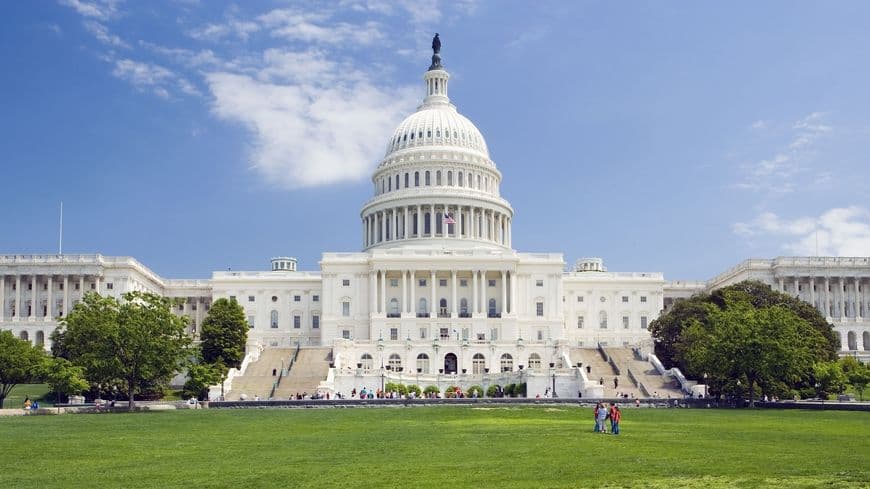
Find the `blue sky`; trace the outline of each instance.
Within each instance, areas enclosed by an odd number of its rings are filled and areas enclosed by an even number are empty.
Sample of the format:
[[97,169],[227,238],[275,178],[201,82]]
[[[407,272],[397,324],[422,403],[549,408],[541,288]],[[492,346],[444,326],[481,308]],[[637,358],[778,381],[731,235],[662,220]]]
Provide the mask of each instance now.
[[432,34],[441,33],[443,63],[452,75],[450,96],[461,112],[478,125],[503,176],[502,193],[515,207],[513,245],[517,250],[562,252],[569,263],[582,256],[601,256],[612,271],[663,271],[667,279],[707,279],[746,258],[816,254],[845,256],[870,255],[870,64],[870,2],[574,2],[345,0],[334,2],[272,2],[50,0],[7,4],[0,24],[0,187],[6,224],[0,232],[0,253],[56,253],[59,201],[64,201],[64,252],[133,256],[165,277],[200,278],[222,269],[265,269],[270,255],[298,256],[301,269],[317,269],[321,252],[360,250],[359,208],[372,194],[368,176],[381,157],[394,127],[419,104]]

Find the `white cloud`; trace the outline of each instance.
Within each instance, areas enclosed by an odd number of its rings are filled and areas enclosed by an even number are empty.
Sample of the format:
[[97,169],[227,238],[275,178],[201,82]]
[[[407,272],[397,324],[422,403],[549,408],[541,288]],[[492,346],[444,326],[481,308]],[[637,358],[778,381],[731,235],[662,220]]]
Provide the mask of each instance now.
[[522,32],[514,39],[505,45],[509,48],[518,49],[528,44],[536,42],[544,38],[548,34],[549,30],[546,26],[536,26]]
[[735,233],[747,239],[785,239],[781,249],[795,255],[854,256],[870,256],[870,210],[859,206],[852,206],[844,208],[833,208],[816,217],[801,217],[793,219],[783,219],[771,212],[764,212],[751,221],[735,223],[731,228]]
[[153,64],[134,61],[129,59],[121,59],[115,61],[115,65],[112,74],[121,79],[128,81],[140,90],[150,89],[154,93],[163,98],[169,98],[169,92],[166,87],[166,85],[176,79],[175,74],[169,70],[161,66]]
[[[798,175],[803,174],[810,170],[816,143],[821,138],[833,132],[833,127],[823,122],[827,114],[822,112],[814,112],[790,125],[789,142],[778,150],[774,155],[743,167],[744,173],[743,180],[733,186],[737,188],[773,194],[783,194],[793,192],[797,187],[795,180]],[[754,122],[749,128],[756,130],[768,128],[768,122],[759,120]]]
[[118,15],[118,6],[121,2],[118,0],[97,0],[93,1],[75,0],[59,0],[59,4],[73,8],[80,16],[102,20],[107,20]]
[[193,30],[188,33],[191,37],[200,40],[217,41],[232,35],[243,41],[247,41],[250,36],[260,30],[260,26],[256,23],[251,21],[243,21],[231,19],[221,24],[209,24]]
[[[349,79],[344,78],[338,64],[319,57],[316,53],[296,53],[304,63],[298,65],[298,73],[288,72],[288,64],[277,68],[276,56],[269,57],[260,77],[243,74],[222,72],[207,74],[207,82],[214,97],[213,111],[220,118],[241,123],[249,129],[254,139],[250,156],[252,166],[272,183],[282,187],[295,188],[358,180],[367,177],[373,164],[381,155],[386,143],[385,137],[413,106],[417,98],[416,90],[375,86],[360,73]],[[315,78],[301,72],[311,66],[321,75]]]
[[129,48],[129,45],[118,36],[110,33],[107,27],[99,22],[91,20],[85,20],[83,24],[86,30],[92,34],[99,41],[107,45],[125,48]]
[[341,22],[328,24],[329,17],[327,13],[303,12],[292,9],[276,9],[256,18],[262,25],[270,30],[272,36],[291,40],[315,43],[337,44],[350,42],[356,44],[368,45],[383,38],[383,34],[379,30],[377,23],[371,21],[358,25]]

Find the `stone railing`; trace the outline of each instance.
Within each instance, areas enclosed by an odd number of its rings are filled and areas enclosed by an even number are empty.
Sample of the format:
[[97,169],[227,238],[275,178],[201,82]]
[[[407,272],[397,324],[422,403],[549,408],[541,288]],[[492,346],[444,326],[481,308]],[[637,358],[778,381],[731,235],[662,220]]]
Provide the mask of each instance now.
[[648,360],[654,367],[658,373],[664,377],[671,377],[677,380],[683,392],[690,394],[692,394],[697,383],[688,380],[680,370],[679,368],[675,367],[669,369],[665,369],[662,363],[654,354],[650,353],[648,356]]

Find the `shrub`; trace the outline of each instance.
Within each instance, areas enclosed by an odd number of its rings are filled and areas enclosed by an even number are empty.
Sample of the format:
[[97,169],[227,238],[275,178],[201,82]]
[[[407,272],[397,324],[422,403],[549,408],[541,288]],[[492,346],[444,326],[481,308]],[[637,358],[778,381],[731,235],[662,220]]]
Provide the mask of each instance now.
[[398,386],[400,385],[392,382],[387,382],[384,387],[384,391],[389,392],[398,391]]
[[516,394],[521,397],[527,397],[527,385],[526,383],[522,383],[517,386]]
[[421,390],[419,386],[415,385],[408,385],[407,388],[407,393],[409,394],[413,393],[416,397],[420,397],[421,393]]
[[482,397],[484,396],[484,392],[481,386],[479,385],[472,385],[467,389],[466,393],[466,397],[475,397],[475,392],[477,393],[477,397]]
[[517,385],[513,383],[510,383],[512,384],[508,384],[504,389],[504,392],[506,397],[516,397],[517,393]]
[[422,392],[428,396],[428,395],[433,393],[435,394],[439,394],[440,390],[437,386],[433,385],[428,385]]
[[486,396],[492,398],[496,397],[497,394],[500,386],[496,385],[492,385],[490,386],[489,386],[486,392]]
[[456,398],[457,396],[456,392],[458,388],[458,387],[454,385],[450,385],[452,386],[447,387],[444,392],[444,397],[447,398]]

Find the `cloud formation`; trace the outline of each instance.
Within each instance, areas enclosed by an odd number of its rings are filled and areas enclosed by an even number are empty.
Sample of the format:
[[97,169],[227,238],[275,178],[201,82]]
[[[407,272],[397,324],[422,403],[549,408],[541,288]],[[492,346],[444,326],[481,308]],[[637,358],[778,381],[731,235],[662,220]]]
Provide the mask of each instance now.
[[843,208],[833,208],[816,217],[800,217],[793,219],[784,219],[771,212],[763,212],[751,221],[735,223],[731,228],[735,233],[747,239],[762,239],[766,238],[787,239],[781,248],[788,253],[796,255],[849,256],[870,256],[870,210],[859,206],[852,206]]

